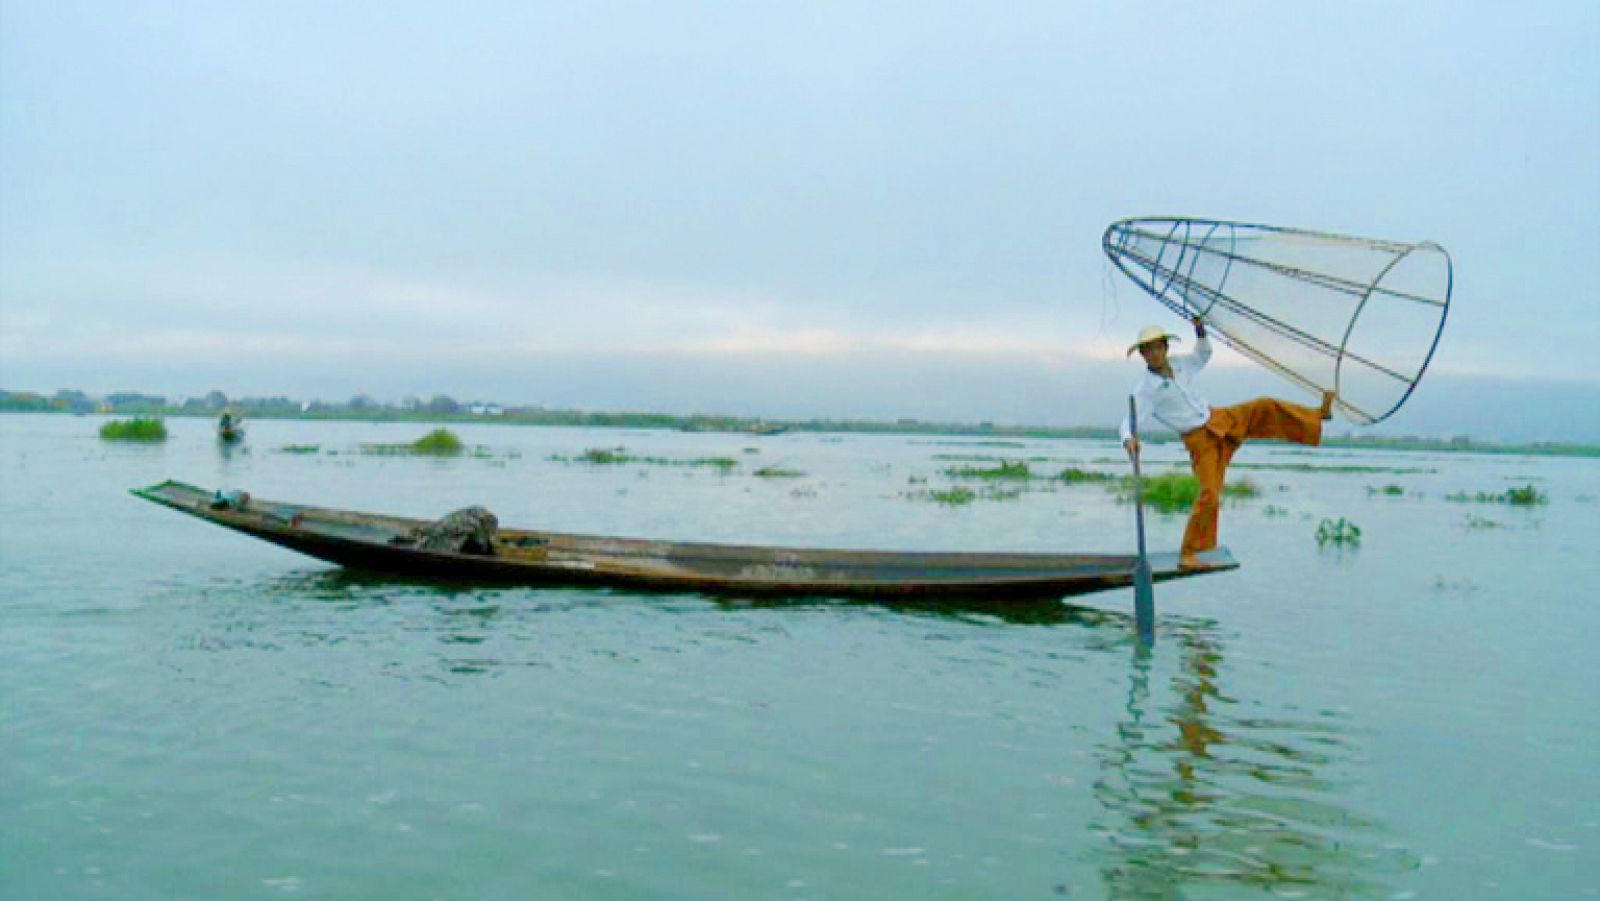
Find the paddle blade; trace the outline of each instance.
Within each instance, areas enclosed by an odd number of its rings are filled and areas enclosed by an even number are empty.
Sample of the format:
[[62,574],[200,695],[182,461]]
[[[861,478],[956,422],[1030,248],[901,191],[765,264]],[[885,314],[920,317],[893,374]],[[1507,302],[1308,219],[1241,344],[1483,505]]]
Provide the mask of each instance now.
[[1147,645],[1154,642],[1154,602],[1152,574],[1147,560],[1142,555],[1136,562],[1134,571],[1135,617],[1140,640]]

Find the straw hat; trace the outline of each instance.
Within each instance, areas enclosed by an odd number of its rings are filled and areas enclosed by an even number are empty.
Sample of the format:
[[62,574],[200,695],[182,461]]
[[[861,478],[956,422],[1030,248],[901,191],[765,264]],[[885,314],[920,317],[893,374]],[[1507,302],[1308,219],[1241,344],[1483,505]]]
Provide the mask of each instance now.
[[1165,339],[1169,341],[1181,341],[1180,337],[1165,331],[1162,327],[1155,325],[1150,325],[1141,329],[1135,343],[1128,348],[1127,355],[1131,356],[1141,345],[1158,340]]

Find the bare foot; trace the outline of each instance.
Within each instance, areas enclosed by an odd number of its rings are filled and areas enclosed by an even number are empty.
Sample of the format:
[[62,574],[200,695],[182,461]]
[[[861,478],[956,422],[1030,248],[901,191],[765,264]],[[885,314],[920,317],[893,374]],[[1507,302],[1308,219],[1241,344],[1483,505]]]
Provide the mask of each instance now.
[[1321,420],[1327,421],[1333,419],[1333,408],[1336,398],[1336,393],[1332,391],[1325,391],[1323,394],[1322,403],[1319,411]]

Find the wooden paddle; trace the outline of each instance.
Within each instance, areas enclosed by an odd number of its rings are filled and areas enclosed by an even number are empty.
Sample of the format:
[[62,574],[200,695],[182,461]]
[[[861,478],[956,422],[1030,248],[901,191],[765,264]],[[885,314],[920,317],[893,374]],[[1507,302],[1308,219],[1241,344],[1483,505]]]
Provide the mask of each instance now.
[[1140,453],[1142,449],[1138,442],[1138,420],[1135,396],[1129,395],[1129,419],[1134,448],[1131,453],[1136,514],[1137,542],[1138,554],[1134,569],[1134,603],[1137,630],[1140,642],[1146,645],[1152,645],[1154,641],[1154,602],[1152,574],[1147,556],[1144,517],[1142,499],[1142,480],[1140,466]]

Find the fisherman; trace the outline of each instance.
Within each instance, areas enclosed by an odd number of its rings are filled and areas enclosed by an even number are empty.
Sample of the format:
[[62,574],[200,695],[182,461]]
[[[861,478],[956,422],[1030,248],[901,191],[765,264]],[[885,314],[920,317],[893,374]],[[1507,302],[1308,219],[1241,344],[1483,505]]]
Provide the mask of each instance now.
[[[1169,342],[1181,340],[1155,324],[1142,329],[1127,355],[1139,351],[1147,368],[1134,392],[1141,432],[1153,418],[1180,434],[1191,458],[1192,470],[1202,486],[1186,527],[1180,553],[1181,569],[1205,569],[1198,555],[1217,546],[1219,510],[1226,468],[1235,451],[1246,439],[1271,438],[1312,446],[1320,444],[1323,421],[1331,419],[1335,392],[1324,392],[1320,409],[1262,397],[1230,407],[1213,408],[1195,391],[1193,380],[1211,357],[1212,350],[1201,316],[1192,318],[1196,339],[1194,354],[1169,356]],[[1119,431],[1129,456],[1139,454],[1141,444],[1133,435],[1133,425],[1125,415]]]

